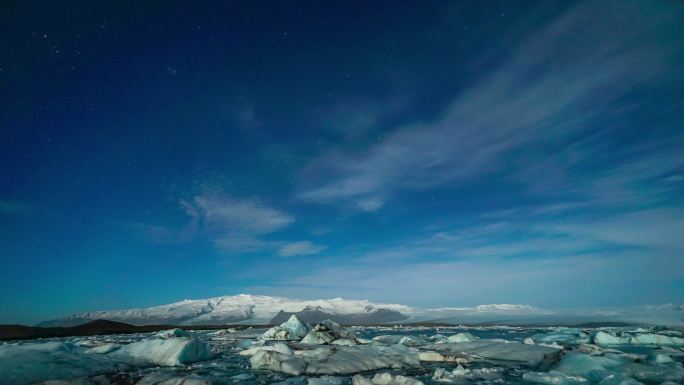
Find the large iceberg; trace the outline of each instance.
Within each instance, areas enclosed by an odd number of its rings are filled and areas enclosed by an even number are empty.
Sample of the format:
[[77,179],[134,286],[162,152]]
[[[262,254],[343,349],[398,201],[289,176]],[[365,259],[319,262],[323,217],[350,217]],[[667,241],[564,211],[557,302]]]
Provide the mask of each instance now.
[[89,376],[110,372],[122,367],[115,362],[97,355],[83,354],[80,348],[71,343],[54,341],[56,342],[6,344],[0,346],[0,380],[3,385],[20,385],[31,384],[54,379],[68,379]]
[[650,333],[642,333],[632,334],[624,333],[620,335],[609,333],[605,331],[599,331],[593,335],[593,340],[596,345],[603,346],[626,345],[644,345],[667,346],[684,346],[684,338],[660,334]]
[[152,338],[126,345],[115,351],[111,354],[124,360],[129,360],[137,364],[149,365],[172,366],[187,364],[210,359],[212,358],[212,354],[207,344],[191,337],[177,337],[164,339]]
[[543,346],[533,345],[495,340],[480,340],[471,342],[433,344],[425,347],[426,350],[436,352],[446,357],[454,357],[444,361],[456,361],[457,357],[465,358],[469,357],[474,358],[478,358],[494,362],[511,364],[533,368],[546,368],[555,362],[559,360],[561,349]]
[[631,378],[641,381],[652,383],[658,383],[666,381],[684,381],[684,369],[680,363],[660,364],[643,364],[640,359],[627,354],[609,353],[602,356],[592,356],[579,353],[569,352],[563,356],[561,361],[553,366],[552,370],[573,376],[581,376],[590,381],[610,385],[611,379],[616,381]]
[[466,368],[460,365],[450,372],[442,368],[436,369],[432,379],[439,382],[448,383],[462,383],[467,380],[480,381],[478,380],[500,382],[503,377],[502,368],[493,367],[478,368],[474,369]]
[[269,350],[260,350],[249,359],[253,369],[264,369],[282,372],[293,375],[310,374],[351,374],[371,370],[391,368],[400,368],[410,366],[419,366],[420,364],[417,353],[402,345],[384,346],[376,346],[363,345],[354,347],[342,346],[321,346],[313,349],[297,350],[291,355]]
[[354,334],[346,330],[332,320],[324,320],[315,325],[301,341],[302,343],[309,344],[329,344],[336,340],[345,339],[351,339],[356,337]]
[[360,375],[356,375],[352,377],[352,385],[424,385],[423,382],[412,378],[401,375],[393,375],[386,373],[378,373],[374,375],[371,379],[369,379]]
[[447,338],[448,341],[453,343],[468,342],[472,342],[477,340],[478,338],[469,333],[465,332],[461,332],[463,333],[458,333]]
[[69,379],[76,381],[75,379],[126,370],[130,370],[139,366],[174,366],[192,363],[212,358],[212,354],[207,344],[192,337],[174,337],[178,332],[173,330],[125,345],[106,343],[93,347],[82,347],[70,342],[59,341],[32,343],[16,343],[0,345],[0,382],[4,385],[21,385],[37,383],[48,380]]
[[292,315],[289,319],[278,326],[275,326],[265,332],[260,338],[266,340],[300,340],[306,336],[309,331],[309,327],[300,320],[296,315]]
[[523,375],[523,379],[527,382],[548,385],[583,385],[589,383],[584,377],[578,376],[568,375],[561,372],[553,371],[548,372],[528,372]]

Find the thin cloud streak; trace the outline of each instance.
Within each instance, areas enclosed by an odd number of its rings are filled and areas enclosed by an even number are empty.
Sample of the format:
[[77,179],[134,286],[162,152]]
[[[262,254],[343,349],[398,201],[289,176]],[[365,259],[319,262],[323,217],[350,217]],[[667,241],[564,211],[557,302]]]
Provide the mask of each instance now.
[[[595,299],[606,305],[622,305],[626,296],[643,303],[676,300],[670,284],[684,276],[684,266],[680,262],[684,244],[676,230],[684,225],[684,211],[678,210],[648,209],[606,216],[582,217],[550,216],[542,206],[535,210],[517,212],[504,219],[500,216],[436,232],[410,240],[405,240],[388,247],[378,247],[366,253],[354,254],[327,255],[324,260],[289,263],[281,269],[281,276],[270,283],[286,295],[302,295],[313,290],[322,295],[331,295],[342,292],[346,295],[385,301],[403,301],[407,303],[431,303],[435,305],[471,304],[472,290],[477,290],[475,297],[480,302],[512,301],[550,307],[582,306],[584,289],[587,295],[602,294]],[[257,270],[252,272],[256,277],[262,274]]]
[[[606,12],[595,9],[596,4],[580,4],[552,23],[532,34],[511,53],[508,62],[477,82],[454,101],[441,117],[430,123],[418,123],[398,128],[379,143],[355,153],[332,150],[310,164],[304,172],[304,187],[298,195],[305,201],[328,203],[356,201],[363,211],[367,201],[385,201],[402,191],[417,191],[462,183],[488,175],[511,173],[530,176],[525,170],[534,166],[545,157],[527,158],[525,150],[536,146],[547,147],[547,153],[553,154],[558,143],[569,145],[580,136],[587,134],[589,122],[598,122],[605,112],[604,107],[644,85],[663,84],[672,80],[662,75],[676,66],[675,59],[683,50],[668,44],[668,32],[677,31],[680,10],[660,9],[646,16],[636,14],[640,11],[631,3],[620,4],[621,13],[612,12],[612,4],[604,4]],[[601,143],[593,143],[583,153],[573,152],[579,161],[597,156],[602,150]],[[566,178],[573,178],[571,164],[558,164]],[[662,173],[669,171],[667,163],[657,163],[654,169]],[[606,176],[599,176],[595,183],[610,183]],[[533,177],[523,181],[531,185],[537,185]],[[629,23],[632,18],[642,19],[640,23]],[[605,128],[606,134],[618,128]]]
[[283,245],[278,252],[280,256],[287,257],[318,254],[327,248],[326,246],[320,245],[315,244],[309,241],[300,241]]

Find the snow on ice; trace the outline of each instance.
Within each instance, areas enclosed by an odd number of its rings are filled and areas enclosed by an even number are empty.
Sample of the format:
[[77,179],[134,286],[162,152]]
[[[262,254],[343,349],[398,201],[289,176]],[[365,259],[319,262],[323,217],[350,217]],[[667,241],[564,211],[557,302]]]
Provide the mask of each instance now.
[[285,322],[270,329],[248,328],[243,330],[229,329],[189,332],[178,328],[156,333],[127,335],[59,338],[44,340],[0,343],[0,383],[10,385],[208,385],[212,384],[355,385],[483,384],[518,383],[560,385],[670,385],[684,383],[682,332],[676,329],[656,328],[579,328],[467,327],[343,327],[329,320],[310,325],[293,316]]

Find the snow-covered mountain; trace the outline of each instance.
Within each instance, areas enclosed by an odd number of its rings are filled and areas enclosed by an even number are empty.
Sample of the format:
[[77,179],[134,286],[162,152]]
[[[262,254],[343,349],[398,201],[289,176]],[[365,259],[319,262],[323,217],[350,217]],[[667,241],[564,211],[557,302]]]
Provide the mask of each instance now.
[[346,300],[341,298],[314,300],[300,300],[280,297],[241,294],[233,296],[226,296],[197,300],[186,300],[166,305],[152,307],[121,310],[88,312],[75,314],[58,319],[41,323],[40,326],[71,326],[98,319],[105,319],[138,325],[155,324],[191,325],[204,325],[238,323],[267,324],[280,312],[289,313],[312,312],[334,319],[353,319],[360,323],[377,323],[407,319],[406,314],[414,313],[413,308],[403,305],[374,303],[364,300]]
[[306,322],[316,322],[328,318],[343,324],[371,324],[424,322],[463,323],[526,324],[566,324],[622,322],[657,325],[684,325],[684,306],[671,304],[614,309],[552,310],[542,309],[528,305],[510,304],[489,304],[470,307],[458,307],[426,309],[397,304],[373,303],[366,300],[349,300],[340,298],[312,300],[303,300],[280,297],[241,294],[207,299],[186,300],[166,305],[145,308],[81,313],[42,323],[38,326],[73,326],[100,319],[124,322],[137,325],[161,324],[178,325],[214,325],[238,323],[245,324],[279,324],[295,313]]

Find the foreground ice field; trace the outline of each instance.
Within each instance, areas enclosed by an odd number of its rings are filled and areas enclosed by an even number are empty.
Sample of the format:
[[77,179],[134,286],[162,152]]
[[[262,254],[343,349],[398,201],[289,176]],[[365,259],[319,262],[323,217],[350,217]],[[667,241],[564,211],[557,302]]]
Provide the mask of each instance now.
[[286,322],[268,330],[261,329],[205,331],[188,332],[178,329],[149,334],[61,338],[20,342],[7,342],[0,344],[0,383],[7,385],[37,384],[181,385],[232,384],[390,385],[447,384],[502,384],[517,383],[570,385],[583,384],[620,385],[684,383],[684,335],[681,331],[661,328],[608,328],[594,329],[501,327],[363,327],[343,328],[330,320],[307,326],[294,316]]

